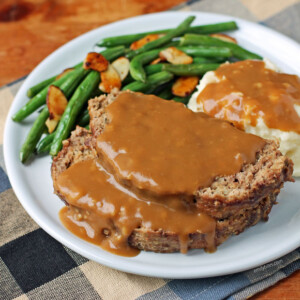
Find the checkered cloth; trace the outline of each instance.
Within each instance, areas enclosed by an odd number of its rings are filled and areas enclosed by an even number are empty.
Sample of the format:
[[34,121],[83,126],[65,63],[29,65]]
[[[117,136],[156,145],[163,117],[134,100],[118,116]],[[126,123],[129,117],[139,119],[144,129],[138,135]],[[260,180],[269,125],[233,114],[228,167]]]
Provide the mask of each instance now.
[[[169,280],[139,276],[117,271],[88,260],[60,244],[41,229],[27,214],[18,201],[11,187],[5,171],[2,148],[4,123],[9,108],[17,91],[25,78],[19,80],[0,89],[0,208],[0,299],[131,299],[241,299],[245,299],[263,290],[300,269],[300,248],[285,256],[275,261],[252,270],[232,275],[204,279],[182,280]],[[231,15],[258,22],[271,27],[295,39],[300,42],[300,2],[296,0],[264,0],[204,0],[200,1],[191,1],[174,9],[185,11],[204,11],[221,13]]]

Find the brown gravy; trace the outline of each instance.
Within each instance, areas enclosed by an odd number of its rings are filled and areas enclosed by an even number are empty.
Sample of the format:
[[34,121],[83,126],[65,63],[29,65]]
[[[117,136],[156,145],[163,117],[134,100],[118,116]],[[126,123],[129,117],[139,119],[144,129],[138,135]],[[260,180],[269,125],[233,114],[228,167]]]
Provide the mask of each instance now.
[[61,220],[70,231],[84,239],[99,245],[104,249],[119,255],[128,256],[138,255],[138,251],[129,246],[127,242],[129,235],[137,228],[141,227],[155,231],[161,229],[178,234],[182,247],[181,252],[187,252],[187,242],[189,233],[194,233],[198,232],[206,235],[207,246],[208,250],[214,250],[214,243],[215,221],[214,219],[188,206],[182,201],[176,197],[168,199],[167,203],[162,203],[145,199],[141,199],[129,190],[118,183],[111,174],[107,173],[96,160],[88,160],[73,165],[59,176],[58,183],[58,188],[62,191],[62,195],[67,197],[70,208],[63,208],[60,214]]
[[181,252],[185,253],[188,248],[189,233],[203,233],[206,244],[206,250],[213,251],[215,247],[215,234],[216,220],[198,211],[193,203],[184,201],[183,194],[192,198],[198,188],[209,186],[216,176],[233,174],[240,171],[243,164],[254,162],[256,154],[265,144],[264,140],[256,136],[239,131],[227,122],[211,118],[203,113],[194,113],[181,104],[170,101],[165,101],[153,96],[124,92],[119,95],[113,103],[108,106],[106,110],[111,121],[97,140],[97,150],[100,154],[98,160],[87,160],[75,164],[59,175],[57,182],[57,187],[70,206],[61,210],[60,217],[64,225],[77,236],[99,245],[104,249],[119,255],[128,256],[137,255],[139,251],[128,246],[128,238],[134,230],[141,227],[152,231],[161,230],[177,234],[180,242]]
[[203,113],[195,113],[186,108],[183,104],[164,100],[152,95],[134,94],[128,92],[120,94],[116,100],[107,107],[106,111],[111,121],[97,139],[97,150],[106,169],[115,174],[120,179],[131,185],[143,190],[152,191],[157,195],[180,194],[193,195],[198,188],[210,185],[216,176],[232,174],[239,172],[243,163],[254,163],[256,152],[266,143],[263,139],[253,135],[245,133],[233,127],[230,123],[210,117]]
[[239,128],[244,128],[244,121],[249,122],[250,125],[255,126],[258,118],[261,117],[269,128],[279,129],[283,131],[294,131],[300,134],[300,118],[294,107],[295,104],[300,105],[300,80],[299,76],[280,73],[265,68],[264,61],[247,60],[231,64],[224,64],[215,71],[216,76],[222,81],[215,83],[211,83],[204,88],[197,98],[197,103],[203,103],[203,109],[205,113],[218,118],[227,120],[235,124]]

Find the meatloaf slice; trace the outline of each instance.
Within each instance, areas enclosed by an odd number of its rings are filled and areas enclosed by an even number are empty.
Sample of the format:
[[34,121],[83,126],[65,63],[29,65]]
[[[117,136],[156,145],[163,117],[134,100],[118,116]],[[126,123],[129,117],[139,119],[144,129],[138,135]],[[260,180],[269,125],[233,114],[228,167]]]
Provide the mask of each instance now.
[[[216,218],[216,227],[215,242],[216,246],[222,243],[232,235],[236,235],[242,232],[248,227],[255,225],[261,220],[267,220],[272,207],[276,200],[279,189],[274,189],[247,208],[240,209],[236,214],[232,214],[226,218]],[[54,192],[67,203],[67,199],[63,199],[56,183],[59,174],[68,169],[71,165],[84,160],[93,159],[97,158],[96,153],[92,145],[92,134],[85,129],[78,127],[72,133],[70,138],[64,142],[63,148],[57,156],[53,160],[51,171],[54,184]],[[178,235],[173,232],[167,232],[162,229],[155,231],[143,228],[136,228],[131,234],[128,239],[130,245],[141,250],[159,252],[175,252],[180,251],[180,244]],[[191,233],[189,236],[188,249],[196,249],[207,248],[207,244],[205,239],[205,235],[200,233]],[[78,209],[79,214],[85,213]]]
[[[226,218],[257,206],[266,197],[272,194],[278,194],[280,189],[285,181],[293,181],[292,175],[293,171],[293,164],[291,160],[285,156],[278,150],[279,146],[277,141],[268,140],[263,148],[256,155],[256,160],[255,164],[245,164],[240,172],[233,175],[216,178],[210,187],[199,189],[194,193],[194,201],[200,210],[213,217],[218,218]],[[94,146],[97,138],[105,128],[110,121],[105,109],[107,106],[115,100],[119,93],[117,90],[112,93],[89,100],[90,126],[93,136],[92,141]],[[126,184],[131,185],[124,180]]]

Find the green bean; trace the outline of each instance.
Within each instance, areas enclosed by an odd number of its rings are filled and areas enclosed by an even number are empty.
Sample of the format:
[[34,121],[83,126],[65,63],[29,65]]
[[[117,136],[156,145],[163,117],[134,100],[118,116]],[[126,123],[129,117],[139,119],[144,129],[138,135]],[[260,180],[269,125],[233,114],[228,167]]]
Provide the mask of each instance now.
[[175,47],[180,46],[180,40],[174,40],[162,46],[162,50],[163,49],[170,47]]
[[[147,65],[144,69],[146,75],[151,75],[155,73],[161,72],[163,67],[163,64],[156,64],[154,65]],[[134,81],[134,80],[130,73],[129,73],[125,79],[122,83],[124,85],[126,85]]]
[[45,153],[49,153],[50,148],[55,134],[55,132],[50,133],[52,134],[48,134],[38,143],[37,148],[37,153],[40,154]]
[[170,88],[168,87],[167,87],[161,91],[158,95],[159,98],[160,96],[160,98],[168,100],[172,98],[172,96],[173,96]]
[[173,75],[169,72],[163,71],[149,76],[146,83],[143,83],[139,81],[135,81],[123,87],[122,90],[128,90],[142,92],[146,92],[155,88],[158,86],[163,84],[173,79]]
[[103,93],[99,88],[98,86],[93,92],[90,97],[91,99],[99,96],[103,94]]
[[49,154],[51,146],[51,143],[50,143],[44,147],[43,152],[37,153],[40,154],[44,154],[42,153]]
[[[63,91],[67,98],[71,95],[79,83],[88,72],[88,70],[81,69],[77,69],[67,74],[61,78],[53,82],[53,85],[57,86]],[[48,91],[48,85],[39,93],[28,102],[13,116],[13,120],[20,122],[44,104],[46,103],[46,99]]]
[[27,161],[34,151],[36,146],[42,135],[46,126],[45,123],[49,115],[48,109],[49,108],[45,107],[36,119],[26,138],[26,139],[21,148],[20,153],[20,160],[23,164]]
[[126,85],[134,81],[134,80],[130,74],[130,71],[127,76],[122,82],[122,86]]
[[[124,45],[119,45],[121,46],[118,46],[103,50],[104,51],[100,52],[106,59],[110,61],[119,57],[120,56],[125,55],[126,51],[126,49]],[[72,68],[79,68],[83,66],[83,61],[81,61]]]
[[227,31],[239,29],[235,21],[227,21],[229,22],[224,22],[213,24],[201,25],[190,27],[188,31],[190,33],[205,34],[209,34]]
[[72,95],[74,91],[85,76],[88,74],[89,70],[85,70],[85,69],[80,68],[75,70],[72,77],[71,75],[60,87],[66,97],[67,98],[68,98]]
[[[124,55],[127,53],[126,49],[124,45],[120,45],[112,48],[106,49],[99,53],[101,54],[109,61],[113,60],[119,57],[120,56]],[[74,68],[78,68],[83,66],[83,62],[80,62],[74,66]]]
[[[37,94],[41,91],[46,87],[52,84],[60,74],[58,74],[50,78],[46,79],[43,81],[33,86],[27,90],[27,96],[30,98],[34,97]],[[82,66],[82,61],[81,63],[76,65],[77,66],[72,67],[72,69],[77,69]],[[64,76],[67,74],[63,75]]]
[[200,46],[196,47],[192,46],[188,46],[182,47],[184,46],[175,47],[189,55],[194,56],[214,57],[227,57],[225,58],[232,56],[232,52],[229,48],[223,47],[214,47]]
[[88,109],[87,109],[83,111],[81,115],[80,115],[78,119],[77,124],[82,127],[86,126],[89,122],[90,118]]
[[[48,134],[38,143],[37,148],[37,153],[40,154],[45,153],[49,153],[51,146],[51,144],[54,138],[55,132],[50,133],[52,134]],[[84,127],[88,126],[89,120],[89,114],[87,108],[78,119],[78,120],[77,124],[82,127]]]
[[[46,103],[46,98],[48,91],[48,89],[50,85],[48,85],[31,99],[20,109],[18,111],[12,118],[14,121],[19,122],[21,121],[41,106]],[[71,72],[61,78],[57,80],[53,83],[57,86],[59,86],[65,82],[66,82],[73,72]]]
[[[176,41],[172,41],[168,43],[167,43],[161,47],[157,49],[163,50],[164,49],[165,49],[169,47],[175,47],[180,46],[180,41],[178,40],[174,40]],[[130,50],[126,49],[128,50],[126,54],[126,57],[131,60],[132,59],[136,56],[142,54],[142,53],[135,53],[137,52],[134,52],[138,50],[133,51],[129,49]],[[156,50],[156,49],[152,49],[155,50]],[[142,52],[144,53],[146,52]]]
[[95,71],[91,71],[78,87],[72,96],[64,112],[56,130],[54,138],[51,146],[50,153],[51,155],[55,155],[59,152],[62,147],[62,141],[68,137],[83,106],[89,100],[90,96],[100,81],[100,77],[99,73]]
[[138,81],[145,82],[146,80],[146,74],[143,65],[148,63],[157,58],[159,54],[162,49],[161,48],[159,49],[155,49],[138,55],[134,57],[130,63],[130,73],[133,78]]
[[181,45],[200,45],[211,46],[226,47],[230,49],[235,57],[242,60],[249,59],[262,59],[262,57],[245,49],[234,43],[222,41],[222,40],[208,36],[203,35],[189,34],[185,34],[181,39]]
[[196,64],[182,65],[178,65],[164,64],[163,69],[165,71],[167,71],[179,76],[200,76],[209,71],[217,69],[220,65],[221,64]]
[[[27,90],[27,96],[30,98],[34,97],[37,94],[42,91],[45,87],[49,87],[56,79],[60,74],[58,74],[41,82],[33,86]],[[80,66],[79,65],[79,64],[74,67],[73,68],[73,69],[78,68],[82,65],[82,62]],[[63,75],[64,76],[67,74]]]
[[55,76],[52,77],[47,79],[33,86],[27,90],[27,96],[30,98],[34,97],[37,94],[46,87],[53,83],[57,77]]
[[128,52],[124,45],[122,46],[118,46],[113,48],[107,49],[101,52],[100,53],[109,61],[111,61],[121,56],[126,54]]
[[[147,35],[152,34],[161,34],[168,33],[171,29],[165,29],[163,30],[154,31],[135,34],[124,35],[112,37],[104,38],[96,44],[99,46],[104,47],[110,47],[120,45],[128,45],[135,41],[140,39]],[[186,31],[189,33],[207,34],[221,32],[230,30],[234,30],[238,28],[236,22],[232,21],[227,22],[219,23],[214,24],[200,25],[191,27]]]
[[[146,74],[143,65],[149,63],[153,60],[159,56],[160,51],[169,47],[178,46],[180,42],[176,41],[175,42],[171,42],[167,44],[163,47],[162,48],[154,49],[144,53],[142,53],[134,57],[130,63],[130,75],[133,79],[143,81],[143,83],[146,79]],[[129,76],[126,82],[130,82],[132,81]],[[155,67],[152,69],[154,69],[159,67]],[[151,72],[151,68],[150,71],[148,72]]]
[[174,97],[170,99],[174,101],[176,102],[179,102],[185,104],[187,104],[190,98],[189,96],[185,97]]
[[[117,58],[122,55],[125,55],[126,51],[125,46],[121,45],[123,46],[112,47],[114,48],[107,49],[101,52],[102,55],[109,61]],[[54,82],[56,78],[59,75],[57,75],[43,81],[28,89],[27,94],[28,97],[30,98],[34,96],[38,93],[44,88],[48,86],[53,82]],[[80,62],[73,67],[75,69],[81,68],[84,62]]]
[[[158,57],[159,53],[166,48],[158,48],[160,49],[155,49],[138,55],[134,57],[130,63],[130,73],[133,79],[138,81],[145,82],[146,80],[146,72],[143,66]],[[177,47],[178,49],[184,52],[189,55],[197,56],[216,57],[229,57],[233,54],[230,49],[222,47]],[[148,66],[148,70],[152,68],[153,69],[158,68],[162,67],[152,67]]]
[[215,57],[211,58],[203,57],[194,57],[193,59],[193,63],[196,64],[214,63],[221,63],[226,61],[227,59],[228,58],[220,57]]
[[195,16],[189,16],[180,24],[176,28],[171,30],[165,35],[164,36],[146,44],[140,48],[136,50],[132,50],[128,55],[127,53],[127,57],[131,58],[138,54],[143,53],[148,51],[162,46],[169,42],[171,42],[173,38],[180,36],[186,32],[195,18]]
[[161,72],[163,67],[163,64],[156,64],[152,65],[149,65],[144,68],[145,71],[147,75],[151,75],[155,73]]

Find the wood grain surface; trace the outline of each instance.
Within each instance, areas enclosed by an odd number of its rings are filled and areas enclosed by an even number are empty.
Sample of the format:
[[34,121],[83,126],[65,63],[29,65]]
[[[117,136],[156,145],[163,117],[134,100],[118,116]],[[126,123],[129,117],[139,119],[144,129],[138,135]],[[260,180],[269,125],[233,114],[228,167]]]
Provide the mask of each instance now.
[[[0,0],[0,86],[13,81],[27,74],[43,59],[61,45],[85,32],[111,22],[133,16],[166,10],[183,2],[183,0],[161,0],[157,1],[149,0],[68,0],[61,1],[57,0],[29,0],[25,1],[11,0]],[[296,272],[295,274],[256,296],[252,299],[300,299],[300,272]]]
[[300,271],[297,271],[289,277],[277,283],[277,284],[262,292],[251,298],[254,300],[299,300],[300,298]]
[[27,74],[42,60],[61,45],[85,32],[111,22],[122,19],[138,15],[162,11],[166,10],[183,2],[182,0],[162,0],[158,1],[148,0],[63,0],[0,0],[0,86],[15,80]]

